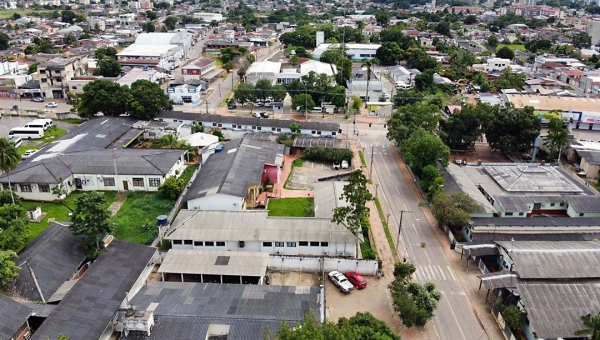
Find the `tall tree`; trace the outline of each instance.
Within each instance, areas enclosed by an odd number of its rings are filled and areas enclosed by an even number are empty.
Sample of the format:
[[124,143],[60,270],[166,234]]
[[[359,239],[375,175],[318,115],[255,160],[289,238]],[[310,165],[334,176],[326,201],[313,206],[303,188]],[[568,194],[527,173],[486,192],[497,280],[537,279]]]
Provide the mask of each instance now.
[[[351,173],[348,183],[344,188],[340,198],[346,201],[348,205],[335,208],[333,211],[333,216],[332,221],[343,225],[355,235],[356,243],[356,247],[358,247],[358,237],[359,233],[368,228],[369,209],[366,206],[367,201],[374,199],[367,187],[367,178],[361,170],[357,170]],[[358,255],[357,248],[355,253]]]
[[131,95],[127,86],[122,86],[112,81],[103,79],[99,79],[85,85],[83,89],[84,91],[77,106],[78,113],[83,117],[90,117],[100,112],[108,116],[118,116],[127,112],[127,105],[130,100]]
[[66,23],[73,24],[75,20],[76,16],[76,14],[71,10],[63,10],[61,13],[61,21]]
[[309,94],[308,94],[303,93],[292,96],[292,108],[297,111],[300,112],[304,112],[305,115],[307,115],[307,112],[315,107],[315,103],[311,95]]
[[480,208],[477,202],[471,198],[468,194],[461,192],[456,192],[456,193],[436,195],[432,200],[431,207],[432,212],[441,226],[448,226],[457,230],[461,230],[463,226],[471,221],[470,213],[478,211]]
[[128,111],[131,116],[145,120],[151,120],[163,110],[172,110],[172,102],[168,96],[160,86],[159,84],[147,80],[141,79],[132,83],[130,92],[131,92]]
[[19,251],[24,246],[29,233],[27,226],[26,211],[22,206],[15,204],[6,204],[1,206],[0,207],[0,250],[10,250]]
[[163,23],[168,30],[174,30],[178,22],[178,20],[176,17],[172,16],[167,16],[169,17],[166,17]]
[[255,88],[252,84],[246,83],[240,83],[236,88],[234,91],[234,95],[237,100],[242,103],[247,102],[251,102],[255,100]]
[[0,138],[0,170],[6,173],[10,192],[11,194],[12,203],[15,204],[14,194],[12,190],[12,186],[10,180],[10,171],[16,168],[21,159],[21,157],[13,143],[9,141],[5,138]]
[[487,44],[491,49],[496,50],[497,46],[498,46],[499,42],[496,36],[492,35],[490,35],[487,40]]
[[376,51],[376,57],[382,65],[394,65],[398,62],[404,58],[404,52],[399,46],[396,42],[384,42]]
[[256,82],[255,89],[255,95],[257,99],[265,100],[267,98],[271,96],[272,86],[271,82],[267,79],[261,79]]
[[[568,143],[568,130],[564,126],[565,122],[559,117],[552,116],[554,117],[550,117],[548,126],[549,128],[547,135],[546,135],[544,144],[549,148],[552,154],[558,153],[558,157],[560,158],[560,151],[565,148]],[[560,159],[557,160],[560,162]]]
[[406,160],[407,163],[416,174],[419,175],[423,168],[429,165],[435,165],[439,161],[444,165],[448,165],[448,160],[450,156],[450,150],[442,141],[439,137],[420,128],[408,138],[401,143],[401,152]]
[[122,68],[120,64],[114,58],[106,57],[98,61],[97,67],[92,74],[99,75],[105,77],[117,77],[122,73]]
[[369,99],[369,86],[370,84],[372,67],[376,66],[377,60],[373,58],[369,58],[371,59],[363,59],[361,63],[361,67],[365,67],[367,72],[367,83],[366,87],[365,106]]
[[0,50],[4,50],[9,48],[10,46],[10,37],[5,33],[0,33]]
[[534,113],[534,108],[528,106],[522,109],[517,109],[513,107],[509,107],[497,110],[494,115],[493,119],[486,130],[486,138],[491,148],[506,153],[517,151],[525,152],[529,150],[536,137],[538,137],[541,129],[541,120]]
[[581,317],[584,328],[580,330],[575,332],[575,335],[582,336],[580,335],[585,335],[589,336],[591,340],[600,340],[600,313],[595,315],[588,314]]
[[497,58],[509,59],[510,60],[514,59],[515,55],[513,50],[507,46],[505,46],[497,50],[495,54]]
[[475,143],[481,136],[493,118],[492,107],[484,103],[478,103],[477,106],[469,105],[464,105],[461,109],[454,112],[448,119],[440,121],[441,131],[440,136],[445,143],[452,148],[460,148],[464,146],[469,147],[474,147]]
[[407,104],[398,108],[392,115],[388,121],[388,126],[387,139],[396,141],[398,146],[414,132],[421,128],[425,129],[427,131],[432,132],[436,131],[439,122],[441,117],[437,106],[426,102],[420,102],[412,104]]
[[585,48],[589,48],[591,45],[592,38],[591,37],[587,32],[580,32],[572,37],[572,42],[575,47],[580,49]]
[[110,222],[110,213],[108,209],[103,195],[97,192],[86,192],[75,198],[75,209],[72,218],[72,222],[69,226],[69,230],[76,235],[84,235],[84,246],[92,249],[95,245],[95,250],[100,250],[100,241],[104,236],[112,231],[112,226]]
[[9,250],[7,251],[0,251],[0,273],[3,275],[0,275],[0,286],[3,288],[12,283],[17,279],[19,272],[21,268],[15,264],[14,259],[18,257],[14,251]]

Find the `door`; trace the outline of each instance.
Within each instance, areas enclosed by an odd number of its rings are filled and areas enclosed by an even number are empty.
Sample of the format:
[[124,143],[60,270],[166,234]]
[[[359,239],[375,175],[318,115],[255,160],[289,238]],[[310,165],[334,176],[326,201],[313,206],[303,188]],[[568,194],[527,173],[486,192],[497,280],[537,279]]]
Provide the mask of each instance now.
[[82,189],[82,182],[80,178],[75,178],[75,183],[76,189]]
[[128,183],[127,181],[123,181],[123,190],[128,191]]

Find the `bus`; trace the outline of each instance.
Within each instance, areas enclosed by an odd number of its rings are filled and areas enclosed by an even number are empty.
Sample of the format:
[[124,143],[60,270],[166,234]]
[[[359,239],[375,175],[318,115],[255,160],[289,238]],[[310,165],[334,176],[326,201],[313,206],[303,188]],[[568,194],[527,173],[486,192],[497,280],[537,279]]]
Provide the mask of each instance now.
[[9,135],[9,137],[19,137],[23,139],[29,139],[27,140],[35,139],[39,139],[44,137],[44,132],[43,128],[42,128],[17,127],[19,128],[14,128],[10,130]]
[[50,119],[36,119],[26,124],[25,127],[38,128],[42,128],[45,130],[46,130],[53,125],[53,121]]

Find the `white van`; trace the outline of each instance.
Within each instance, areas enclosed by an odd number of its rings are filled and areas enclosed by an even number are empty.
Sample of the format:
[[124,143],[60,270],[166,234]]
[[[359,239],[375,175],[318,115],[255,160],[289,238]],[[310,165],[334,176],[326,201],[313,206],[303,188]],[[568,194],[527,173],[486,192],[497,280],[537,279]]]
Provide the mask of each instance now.
[[9,136],[9,142],[13,143],[16,149],[17,148],[21,146],[22,146],[22,139],[21,137],[13,136]]
[[23,139],[39,139],[44,137],[44,132],[43,128],[20,127],[16,128],[14,128],[9,131],[9,138],[19,137]]
[[395,83],[395,87],[398,89],[406,90],[414,88],[412,87],[414,86],[405,83],[401,81],[399,81]]
[[45,131],[46,130],[52,125],[52,121],[48,119],[36,119],[38,120],[34,120],[26,124],[25,127],[36,128],[41,128]]

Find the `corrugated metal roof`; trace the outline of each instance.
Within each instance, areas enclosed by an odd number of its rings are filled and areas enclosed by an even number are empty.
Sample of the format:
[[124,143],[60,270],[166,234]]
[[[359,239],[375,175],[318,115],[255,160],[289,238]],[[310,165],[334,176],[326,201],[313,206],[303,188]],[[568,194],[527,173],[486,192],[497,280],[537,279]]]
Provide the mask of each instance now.
[[[250,276],[261,277],[265,275],[269,259],[269,254],[261,252],[247,252],[239,251],[235,252],[225,251],[216,251],[171,249],[164,260],[158,271],[160,273],[225,275],[240,276]],[[218,261],[222,259],[226,261]]]
[[32,314],[33,310],[30,308],[22,304],[12,300],[0,294],[0,339],[11,339],[13,336],[27,320],[28,317]]
[[342,206],[346,206],[349,204],[339,197],[343,194],[344,186],[349,182],[335,181],[324,181],[322,182],[317,182],[313,184],[314,188],[315,217],[330,219],[333,217],[333,209]]
[[495,272],[497,273],[492,273],[481,275],[479,277],[483,284],[486,289],[507,288],[515,288],[518,282],[518,277],[516,273],[510,272]]

